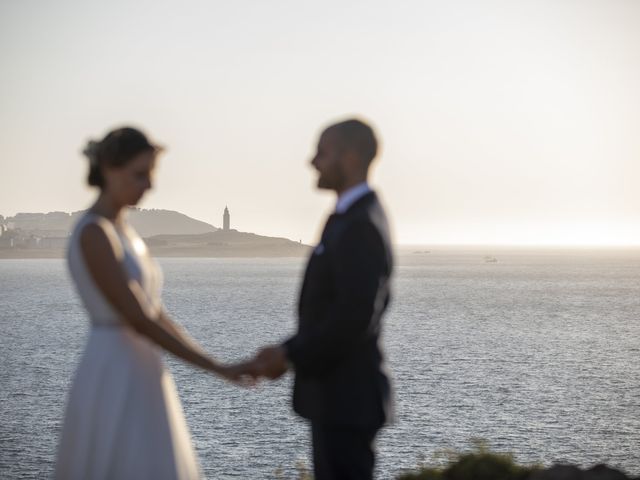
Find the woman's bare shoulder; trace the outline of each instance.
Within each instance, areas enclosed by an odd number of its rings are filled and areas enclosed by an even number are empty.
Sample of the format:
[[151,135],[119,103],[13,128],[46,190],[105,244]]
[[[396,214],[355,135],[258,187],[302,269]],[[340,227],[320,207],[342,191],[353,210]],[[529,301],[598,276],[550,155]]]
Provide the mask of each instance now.
[[90,221],[83,226],[79,234],[80,245],[85,258],[106,256],[109,257],[114,256],[118,259],[122,258],[122,246],[116,231],[112,223],[106,218],[95,215],[93,215]]

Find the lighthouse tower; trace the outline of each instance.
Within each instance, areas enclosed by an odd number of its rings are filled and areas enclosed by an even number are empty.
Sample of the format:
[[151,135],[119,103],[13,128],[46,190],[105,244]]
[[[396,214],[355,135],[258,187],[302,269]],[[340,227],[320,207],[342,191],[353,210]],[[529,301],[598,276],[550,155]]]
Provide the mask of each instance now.
[[230,230],[230,216],[228,208],[225,205],[225,207],[223,215],[223,230],[226,231]]

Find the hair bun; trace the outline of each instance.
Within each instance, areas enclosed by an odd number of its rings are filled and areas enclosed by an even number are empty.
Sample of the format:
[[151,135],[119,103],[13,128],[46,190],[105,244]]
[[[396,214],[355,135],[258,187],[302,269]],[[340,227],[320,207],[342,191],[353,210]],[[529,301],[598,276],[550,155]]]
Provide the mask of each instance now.
[[100,147],[100,142],[95,142],[97,141],[90,140],[87,144],[82,153],[88,158],[91,166],[97,166],[98,162],[98,154]]

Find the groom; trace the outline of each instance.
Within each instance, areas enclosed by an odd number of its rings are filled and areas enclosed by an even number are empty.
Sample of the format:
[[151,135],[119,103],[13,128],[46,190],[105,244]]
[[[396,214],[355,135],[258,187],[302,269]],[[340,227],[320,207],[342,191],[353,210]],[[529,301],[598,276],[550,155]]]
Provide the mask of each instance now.
[[318,188],[333,190],[338,195],[335,211],[328,219],[320,241],[309,259],[300,295],[298,312],[299,322],[297,333],[282,344],[262,349],[253,361],[253,375],[276,379],[291,368],[295,371],[294,411],[311,422],[315,480],[356,479],[372,479],[375,457],[374,440],[378,431],[389,417],[391,408],[391,390],[379,342],[383,314],[389,301],[392,258],[387,218],[376,194],[367,183],[369,167],[377,152],[377,143],[373,130],[365,123],[354,119],[331,125],[321,134],[316,153],[311,163],[318,172]]

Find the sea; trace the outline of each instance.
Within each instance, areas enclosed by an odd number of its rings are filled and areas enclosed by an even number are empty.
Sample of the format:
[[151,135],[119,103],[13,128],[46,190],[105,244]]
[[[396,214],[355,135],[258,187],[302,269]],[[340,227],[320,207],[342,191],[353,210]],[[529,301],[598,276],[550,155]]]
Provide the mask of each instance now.
[[[393,299],[384,321],[383,344],[395,387],[396,417],[377,437],[376,479],[391,479],[420,465],[442,465],[452,453],[472,450],[480,441],[494,451],[512,454],[519,463],[569,463],[586,467],[602,462],[633,475],[640,475],[640,250],[458,249],[421,247],[398,252],[393,285]],[[87,337],[88,321],[61,259],[0,260],[0,479],[44,479],[52,476],[67,393]],[[250,357],[259,347],[286,339],[296,328],[296,303],[306,259],[294,258],[160,258],[165,277],[164,301],[168,311],[204,348],[221,361],[233,362]],[[232,385],[166,355],[166,363],[173,374],[204,476],[210,479],[296,479],[311,466],[308,425],[291,411],[292,375],[247,389]]]

